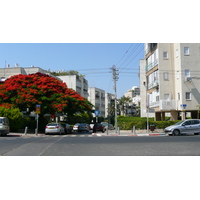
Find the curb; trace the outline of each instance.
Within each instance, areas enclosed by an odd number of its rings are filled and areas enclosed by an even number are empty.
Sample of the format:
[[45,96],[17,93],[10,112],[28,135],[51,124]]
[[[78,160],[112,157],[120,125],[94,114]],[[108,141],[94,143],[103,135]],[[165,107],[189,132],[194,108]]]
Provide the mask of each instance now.
[[116,134],[112,134],[108,135],[97,133],[92,133],[92,135],[97,136],[103,137],[101,136],[105,137],[103,136],[107,137],[112,136],[110,137],[115,136],[120,136],[118,137],[122,136],[120,137],[127,136],[132,136],[130,137],[135,136],[140,136],[138,137],[143,136],[169,136],[167,134],[161,133],[154,133],[146,134],[148,133],[133,134],[120,134],[122,135]]

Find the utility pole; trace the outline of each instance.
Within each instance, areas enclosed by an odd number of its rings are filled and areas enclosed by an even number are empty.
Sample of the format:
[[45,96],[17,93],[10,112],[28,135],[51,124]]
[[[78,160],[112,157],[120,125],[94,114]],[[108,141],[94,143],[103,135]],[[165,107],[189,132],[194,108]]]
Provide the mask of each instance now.
[[117,70],[115,65],[113,65],[111,69],[112,71],[114,84],[115,98],[115,126],[116,134],[118,130],[117,115],[117,91],[116,82],[119,78],[118,75],[120,74],[116,73],[119,71]]

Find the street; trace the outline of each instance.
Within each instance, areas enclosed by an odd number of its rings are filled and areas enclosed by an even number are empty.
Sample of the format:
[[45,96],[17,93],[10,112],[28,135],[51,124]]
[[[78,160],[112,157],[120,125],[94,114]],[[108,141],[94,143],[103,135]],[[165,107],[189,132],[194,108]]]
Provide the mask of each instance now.
[[194,136],[168,136],[164,137],[160,136],[140,137],[128,136],[107,136],[101,137],[93,136],[90,134],[80,134],[76,135],[50,135],[23,137],[25,136],[12,136],[0,137],[0,155],[3,156],[200,156],[200,135]]

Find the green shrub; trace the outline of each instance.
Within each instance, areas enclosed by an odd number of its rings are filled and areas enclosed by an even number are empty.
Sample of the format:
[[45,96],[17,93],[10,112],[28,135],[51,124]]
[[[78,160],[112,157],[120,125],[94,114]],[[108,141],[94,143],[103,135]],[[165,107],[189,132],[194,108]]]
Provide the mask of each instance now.
[[24,122],[23,119],[22,114],[18,108],[12,108],[8,109],[4,107],[0,107],[0,116],[3,117],[7,117],[9,119],[10,127],[10,131],[13,132],[18,131],[20,129]]
[[[133,117],[119,116],[118,119],[118,125],[121,130],[131,130],[134,125],[136,129],[146,129],[147,127],[147,118],[145,117],[142,118],[138,117]],[[163,129],[168,126],[172,125],[178,122],[179,121],[154,121],[154,118],[148,118],[149,122],[149,128],[151,124],[152,125],[155,125],[155,128],[159,129]]]

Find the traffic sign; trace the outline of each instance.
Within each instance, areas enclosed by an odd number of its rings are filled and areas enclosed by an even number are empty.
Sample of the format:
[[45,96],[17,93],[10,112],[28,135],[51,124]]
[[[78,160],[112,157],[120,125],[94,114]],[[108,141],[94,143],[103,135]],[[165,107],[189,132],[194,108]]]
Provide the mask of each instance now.
[[99,115],[100,115],[100,111],[96,110],[94,112],[96,116]]
[[41,105],[36,105],[36,113],[39,114],[41,113]]
[[183,109],[186,109],[187,104],[186,106],[186,104],[182,104],[179,106]]

